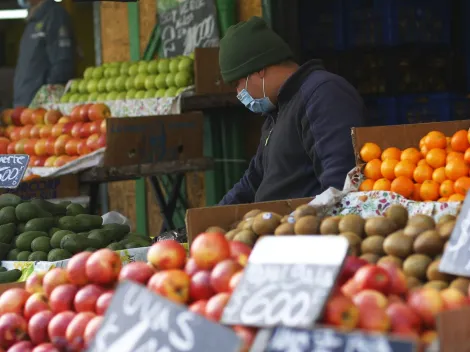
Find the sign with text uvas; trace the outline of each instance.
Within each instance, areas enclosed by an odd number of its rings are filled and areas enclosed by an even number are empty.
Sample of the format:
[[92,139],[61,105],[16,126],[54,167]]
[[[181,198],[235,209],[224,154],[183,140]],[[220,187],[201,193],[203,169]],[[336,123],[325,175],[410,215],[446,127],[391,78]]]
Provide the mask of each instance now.
[[10,155],[0,154],[0,189],[2,188],[13,189],[18,187],[22,180],[26,171],[30,159],[29,155],[23,154],[12,154]]
[[232,330],[221,325],[211,322],[179,305],[149,291],[146,287],[130,282],[123,282],[118,286],[99,330],[87,352],[218,352],[238,352],[241,347],[241,341]]
[[258,241],[252,252],[240,282],[231,297],[223,313],[222,323],[232,325],[243,325],[261,327],[268,327],[281,326],[303,328],[310,328],[320,316],[342,266],[348,250],[348,242],[345,238],[338,236],[265,236]]
[[188,55],[192,53],[196,47],[217,47],[219,43],[219,34],[217,18],[217,11],[213,0],[160,0],[157,2],[158,10],[158,21],[161,28],[161,36],[163,55],[165,57],[171,57],[181,55]]

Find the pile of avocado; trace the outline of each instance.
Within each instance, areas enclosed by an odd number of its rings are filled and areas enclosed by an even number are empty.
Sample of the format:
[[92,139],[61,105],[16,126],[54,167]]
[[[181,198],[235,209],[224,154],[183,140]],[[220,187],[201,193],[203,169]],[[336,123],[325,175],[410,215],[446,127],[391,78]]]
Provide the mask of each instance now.
[[75,254],[84,251],[93,251],[105,247],[116,250],[144,247],[151,245],[151,238],[142,234],[131,233],[128,225],[116,224],[102,224],[102,217],[97,215],[90,215],[82,205],[69,202],[64,202],[57,204],[40,199],[33,199],[29,201],[23,201],[18,196],[11,194],[1,194],[0,199],[0,260],[19,261],[58,261],[68,259]]

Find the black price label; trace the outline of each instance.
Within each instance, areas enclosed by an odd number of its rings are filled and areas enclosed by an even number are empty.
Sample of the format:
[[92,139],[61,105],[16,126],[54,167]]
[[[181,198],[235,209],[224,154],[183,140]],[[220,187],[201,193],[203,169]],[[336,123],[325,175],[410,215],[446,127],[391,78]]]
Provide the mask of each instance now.
[[0,157],[0,188],[8,188],[13,189],[18,187],[22,180],[26,171],[30,159],[28,155],[18,154],[6,155],[2,154]]
[[124,282],[119,285],[114,295],[101,327],[87,352],[146,352],[150,351],[161,352],[169,352],[174,351],[187,352],[191,351],[198,352],[238,352],[241,347],[241,341],[232,330],[221,325],[211,322],[179,305],[151,292],[143,286],[129,282]]
[[337,236],[291,236],[273,237],[268,236],[259,240],[254,248],[240,282],[223,312],[222,320],[223,324],[263,327],[285,326],[292,327],[312,327],[316,320],[320,317],[347,254],[348,243],[345,238]]

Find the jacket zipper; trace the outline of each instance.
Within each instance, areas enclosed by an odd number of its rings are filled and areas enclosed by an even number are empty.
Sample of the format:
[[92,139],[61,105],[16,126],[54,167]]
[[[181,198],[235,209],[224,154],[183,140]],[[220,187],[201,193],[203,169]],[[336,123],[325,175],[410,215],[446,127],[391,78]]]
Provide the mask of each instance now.
[[266,147],[269,141],[269,139],[273,130],[275,123],[274,119],[271,115],[270,117],[272,121],[273,125],[269,132],[267,138],[266,136],[265,145]]

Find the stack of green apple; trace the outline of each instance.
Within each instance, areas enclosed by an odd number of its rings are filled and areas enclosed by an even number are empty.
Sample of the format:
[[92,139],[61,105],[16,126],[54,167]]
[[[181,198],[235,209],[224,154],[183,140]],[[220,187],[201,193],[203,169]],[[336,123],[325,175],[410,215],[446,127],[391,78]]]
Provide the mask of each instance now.
[[129,62],[117,62],[107,63],[97,67],[90,67],[85,70],[84,77],[73,81],[68,92],[61,97],[61,103],[68,103],[99,102],[114,100],[139,99],[152,98],[175,97],[194,82],[193,55],[189,56],[180,56],[168,59],[164,58],[149,61]]

